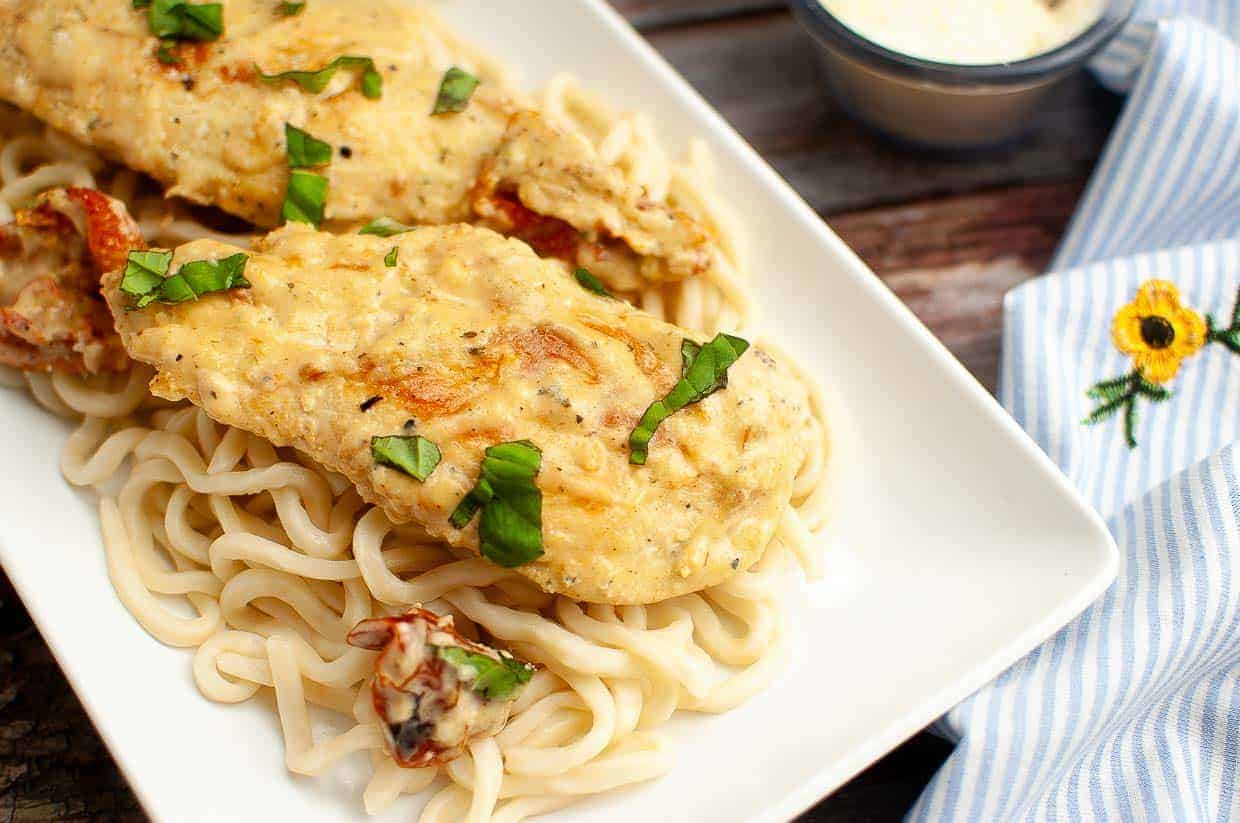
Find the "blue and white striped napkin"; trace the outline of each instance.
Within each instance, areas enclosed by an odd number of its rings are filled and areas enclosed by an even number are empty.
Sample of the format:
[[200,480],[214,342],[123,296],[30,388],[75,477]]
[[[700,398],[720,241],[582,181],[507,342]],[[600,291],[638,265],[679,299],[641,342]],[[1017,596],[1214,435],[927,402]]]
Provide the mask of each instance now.
[[1119,578],[1101,600],[1051,640],[943,718],[938,727],[959,745],[910,812],[911,820],[1040,821],[1240,821],[1240,315],[1240,0],[1145,0],[1132,24],[1094,63],[1101,82],[1131,96],[1049,273],[1007,294],[1001,400],[1109,523],[1123,556]]

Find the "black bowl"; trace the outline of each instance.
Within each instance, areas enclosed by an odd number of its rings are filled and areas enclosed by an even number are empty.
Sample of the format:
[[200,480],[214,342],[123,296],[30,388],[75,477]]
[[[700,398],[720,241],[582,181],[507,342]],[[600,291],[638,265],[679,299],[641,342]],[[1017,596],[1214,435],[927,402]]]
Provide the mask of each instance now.
[[1080,68],[1118,34],[1131,17],[1137,0],[1111,0],[1095,23],[1068,42],[1052,50],[1022,60],[996,64],[962,65],[928,60],[893,51],[858,34],[825,9],[817,0],[789,0],[790,7],[819,47],[829,87],[844,108],[867,125],[903,141],[940,148],[969,148],[1004,142],[1027,130],[1039,102],[1055,83]]

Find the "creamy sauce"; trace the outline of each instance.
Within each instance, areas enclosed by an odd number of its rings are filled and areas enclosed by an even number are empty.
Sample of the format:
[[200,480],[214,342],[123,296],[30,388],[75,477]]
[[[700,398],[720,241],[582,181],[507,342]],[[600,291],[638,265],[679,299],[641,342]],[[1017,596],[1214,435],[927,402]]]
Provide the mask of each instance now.
[[[423,227],[392,238],[331,234],[293,223],[254,243],[244,274],[252,287],[189,303],[128,312],[113,271],[104,282],[129,354],[159,369],[150,389],[164,399],[190,399],[216,420],[298,448],[354,482],[365,499],[382,505],[394,523],[416,521],[459,548],[478,551],[478,527],[454,528],[448,516],[475,482],[485,446],[527,438],[542,448],[543,556],[517,569],[547,591],[600,603],[652,603],[719,583],[757,562],[780,522],[804,456],[798,436],[808,420],[808,398],[794,373],[755,348],[730,367],[727,387],[669,418],[660,428],[646,466],[629,464],[628,438],[645,409],[675,386],[682,365],[681,346],[688,333],[617,300],[604,299],[583,289],[560,264],[540,259],[525,244],[473,226]],[[414,429],[441,447],[442,462],[423,483],[374,462],[370,438]],[[241,250],[209,239],[180,246],[171,264],[226,257]],[[397,245],[399,265],[388,268],[383,257]]]
[[1061,46],[1081,33],[1101,16],[1105,0],[975,0],[819,0],[825,8],[856,33],[885,47],[914,57],[951,64],[974,65],[1012,62],[1035,56]]

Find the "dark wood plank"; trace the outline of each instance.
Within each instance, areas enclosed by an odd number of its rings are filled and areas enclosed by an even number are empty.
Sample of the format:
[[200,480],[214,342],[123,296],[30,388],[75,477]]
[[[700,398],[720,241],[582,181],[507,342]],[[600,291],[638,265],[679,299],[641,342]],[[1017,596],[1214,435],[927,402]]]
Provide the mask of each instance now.
[[820,804],[800,817],[799,823],[892,823],[901,820],[920,794],[922,789],[952,750],[951,743],[924,731],[872,766]]
[[881,141],[847,118],[825,92],[812,43],[789,13],[779,12],[650,33],[650,41],[726,117],[819,212],[827,215],[916,199],[965,193],[983,189],[1080,179],[1093,167],[1118,110],[1119,100],[1085,75],[1076,75],[1063,83],[1037,118],[1033,132],[1025,139],[1006,147],[954,155],[905,148]]
[[859,211],[828,218],[828,225],[880,275],[909,269],[942,268],[960,264],[988,262],[1006,256],[1019,256],[1038,269],[1049,260],[1082,193],[1083,180],[1063,183],[1001,189],[965,196],[918,201],[898,206]]
[[756,13],[781,9],[785,7],[783,0],[613,0],[612,4],[638,29],[647,33],[655,29],[673,26],[681,26]]
[[1068,183],[1012,188],[953,198],[930,200],[836,216],[827,221],[990,392],[998,383],[1003,295],[1011,288],[1044,270],[1082,191],[1082,181]]
[[113,821],[135,823],[146,819],[42,639],[35,631],[5,577],[0,572],[0,818],[11,823],[43,823],[47,821]]

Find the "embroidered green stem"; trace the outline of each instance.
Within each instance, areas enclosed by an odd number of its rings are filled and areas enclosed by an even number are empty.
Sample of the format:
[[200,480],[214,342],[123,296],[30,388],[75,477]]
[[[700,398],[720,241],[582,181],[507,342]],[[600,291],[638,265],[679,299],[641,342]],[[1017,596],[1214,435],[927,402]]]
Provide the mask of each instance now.
[[1213,316],[1206,314],[1207,330],[1207,343],[1220,343],[1234,353],[1240,354],[1240,289],[1238,289],[1236,302],[1233,308],[1230,326],[1226,328],[1215,328]]
[[1122,409],[1125,442],[1131,450],[1138,445],[1135,436],[1138,417],[1138,400],[1143,398],[1155,403],[1164,402],[1172,396],[1172,392],[1145,379],[1138,368],[1129,374],[1097,383],[1087,392],[1087,396],[1103,403],[1082,420],[1084,425],[1094,425],[1109,419]]

